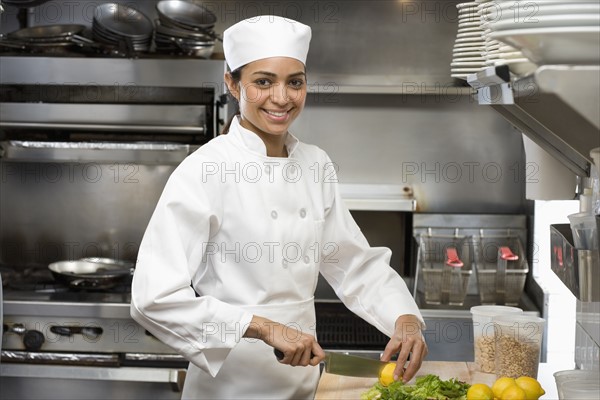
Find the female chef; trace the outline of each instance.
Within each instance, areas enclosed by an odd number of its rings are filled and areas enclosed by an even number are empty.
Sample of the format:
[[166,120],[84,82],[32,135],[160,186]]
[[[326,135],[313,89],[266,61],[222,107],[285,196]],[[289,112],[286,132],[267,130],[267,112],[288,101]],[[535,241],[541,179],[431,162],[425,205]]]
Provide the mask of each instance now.
[[[310,28],[296,21],[273,16],[261,16],[240,22],[225,31],[223,44],[226,61],[231,72],[224,74],[230,93],[238,100],[240,113],[233,119],[227,134],[215,138],[185,159],[171,175],[149,223],[141,244],[132,289],[131,316],[158,338],[190,360],[183,398],[224,399],[296,399],[313,398],[319,375],[318,363],[325,358],[315,336],[316,323],[313,297],[320,272],[347,307],[391,338],[383,354],[384,362],[399,352],[395,374],[408,381],[418,370],[427,350],[422,334],[423,319],[404,282],[389,265],[390,251],[385,248],[371,248],[341,200],[332,163],[324,151],[300,141],[287,130],[303,109],[307,91],[305,64],[311,33]],[[273,348],[285,353],[282,361],[275,358]]]

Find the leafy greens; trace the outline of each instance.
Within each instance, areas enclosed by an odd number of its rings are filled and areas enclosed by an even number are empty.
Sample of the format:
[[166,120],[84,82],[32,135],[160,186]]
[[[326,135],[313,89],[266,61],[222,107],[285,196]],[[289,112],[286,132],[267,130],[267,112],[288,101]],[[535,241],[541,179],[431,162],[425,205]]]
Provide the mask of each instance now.
[[442,380],[436,375],[430,374],[416,378],[415,384],[411,385],[404,384],[402,381],[396,381],[387,386],[383,386],[378,382],[370,389],[361,395],[361,400],[466,400],[466,394],[470,385],[453,378],[446,380]]

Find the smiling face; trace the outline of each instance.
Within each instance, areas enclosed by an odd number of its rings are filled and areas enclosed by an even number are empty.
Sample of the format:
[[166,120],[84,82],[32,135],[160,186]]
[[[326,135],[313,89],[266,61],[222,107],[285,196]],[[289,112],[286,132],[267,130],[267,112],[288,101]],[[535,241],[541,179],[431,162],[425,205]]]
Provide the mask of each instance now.
[[259,135],[263,140],[273,136],[285,136],[291,124],[301,112],[304,107],[307,89],[304,64],[296,59],[285,57],[274,57],[254,61],[244,66],[241,71],[240,82],[235,82],[229,73],[225,78],[230,91],[239,102],[241,121],[241,125]]

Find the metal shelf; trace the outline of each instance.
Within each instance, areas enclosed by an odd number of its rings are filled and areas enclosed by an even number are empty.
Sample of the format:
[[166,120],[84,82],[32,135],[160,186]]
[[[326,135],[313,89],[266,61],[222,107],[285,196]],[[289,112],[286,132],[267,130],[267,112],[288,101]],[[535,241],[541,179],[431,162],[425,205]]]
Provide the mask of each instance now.
[[391,94],[414,95],[436,95],[455,96],[472,95],[476,92],[471,86],[460,86],[457,81],[451,79],[447,76],[379,75],[360,75],[326,74],[309,74],[308,93],[314,95],[355,94]]
[[478,90],[479,103],[490,105],[510,122],[550,154],[561,162],[578,176],[589,176],[591,164],[590,150],[600,145],[600,66],[550,65],[546,65],[537,69],[533,74],[510,81],[501,77],[502,73],[499,67],[491,67],[468,78],[468,82]]
[[412,212],[416,210],[417,201],[412,196],[412,188],[400,185],[354,184],[340,184],[340,189],[341,195],[348,209],[358,211],[391,211]]

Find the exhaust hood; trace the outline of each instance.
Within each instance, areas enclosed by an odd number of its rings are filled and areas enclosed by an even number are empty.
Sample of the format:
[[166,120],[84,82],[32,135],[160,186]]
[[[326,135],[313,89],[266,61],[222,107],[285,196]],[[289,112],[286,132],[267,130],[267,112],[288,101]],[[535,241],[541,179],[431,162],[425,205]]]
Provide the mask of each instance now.
[[557,159],[578,176],[583,177],[590,176],[592,161],[589,150],[600,146],[600,66],[545,65],[539,68],[532,74],[518,79],[511,82],[507,71],[501,67],[489,68],[471,76],[468,81],[478,92],[479,103],[490,105],[537,144]]

